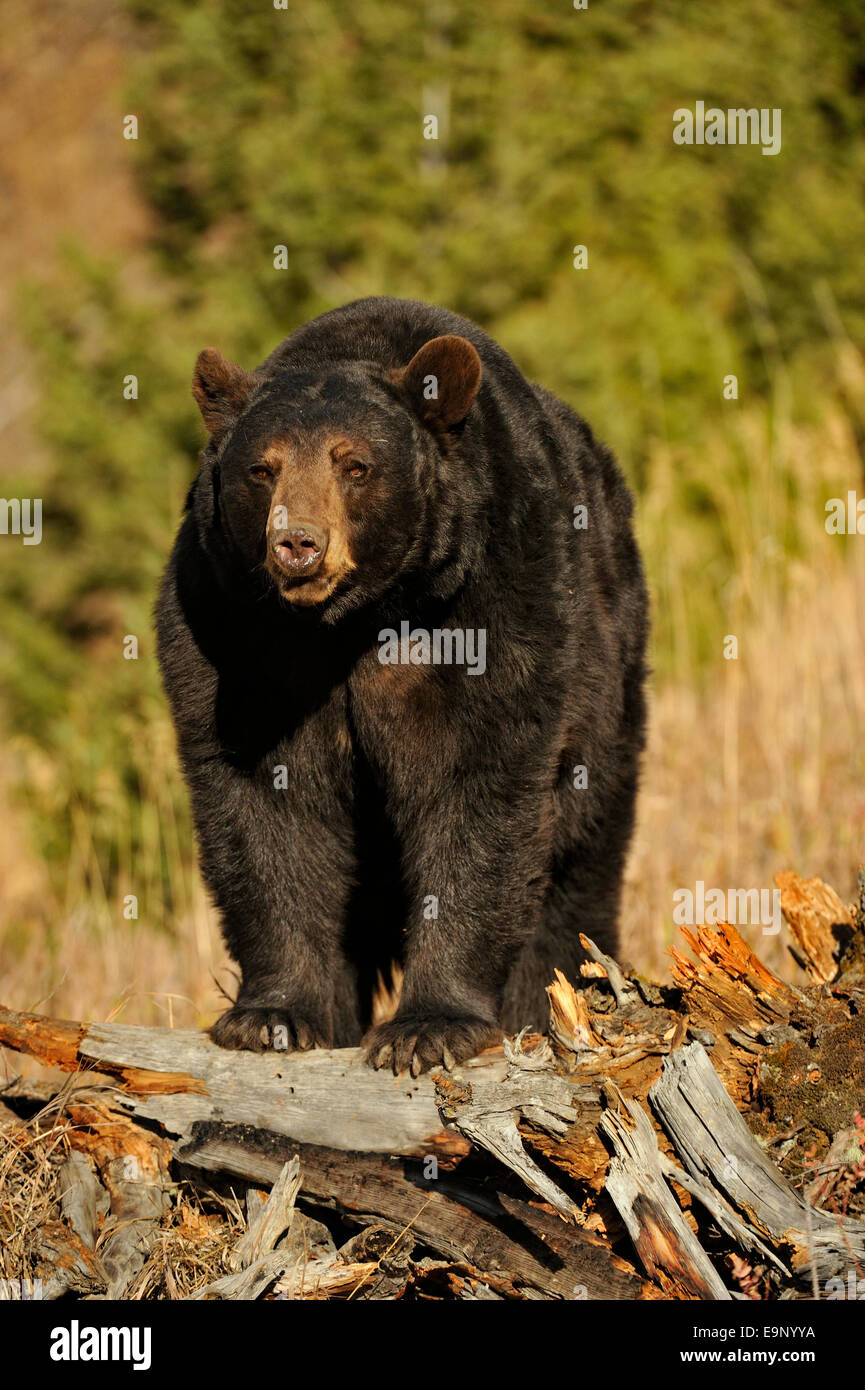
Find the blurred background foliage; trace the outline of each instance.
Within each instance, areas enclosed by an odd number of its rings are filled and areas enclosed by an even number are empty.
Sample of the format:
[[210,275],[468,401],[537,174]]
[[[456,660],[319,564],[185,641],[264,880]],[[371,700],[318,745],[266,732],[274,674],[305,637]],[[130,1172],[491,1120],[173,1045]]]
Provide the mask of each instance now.
[[[203,436],[188,386],[195,353],[209,343],[249,367],[306,318],[360,295],[386,293],[440,302],[476,320],[504,345],[525,372],[568,399],[615,449],[639,496],[640,529],[655,599],[653,658],[659,682],[698,689],[719,679],[721,644],[757,594],[783,601],[798,565],[839,563],[847,541],[826,550],[824,501],[862,483],[865,199],[865,12],[859,0],[727,0],[722,4],[627,0],[587,7],[502,0],[486,7],[431,0],[416,6],[384,0],[311,0],[279,10],[263,0],[131,0],[119,80],[103,96],[148,223],[133,255],[95,250],[87,234],[65,238],[60,273],[19,283],[15,313],[35,365],[36,415],[48,461],[40,480],[45,532],[42,547],[3,546],[0,716],[13,743],[15,803],[30,818],[53,885],[67,907],[89,896],[114,918],[123,893],[135,891],[159,925],[182,917],[196,890],[188,817],[153,659],[151,606]],[[765,157],[759,147],[675,147],[672,112],[700,100],[708,105],[782,108],[783,152]],[[33,495],[27,459],[5,460],[5,495]],[[138,635],[140,660],[122,660],[123,635]],[[138,116],[138,140],[121,141],[123,114]],[[439,141],[423,140],[425,115],[439,116]],[[739,401],[722,399],[723,377],[738,376]],[[123,399],[126,374],[138,377],[139,399]],[[573,268],[573,247],[587,246],[588,269]],[[274,269],[275,246],[286,245],[288,269]]]

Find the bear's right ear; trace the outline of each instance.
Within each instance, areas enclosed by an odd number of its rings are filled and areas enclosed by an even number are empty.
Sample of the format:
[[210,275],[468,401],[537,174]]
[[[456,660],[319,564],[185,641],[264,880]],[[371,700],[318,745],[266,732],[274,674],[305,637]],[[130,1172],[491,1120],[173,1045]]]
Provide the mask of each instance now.
[[198,405],[205,425],[214,443],[218,444],[245,408],[257,383],[257,377],[225,359],[215,348],[207,348],[200,353],[196,361],[192,382],[192,393]]

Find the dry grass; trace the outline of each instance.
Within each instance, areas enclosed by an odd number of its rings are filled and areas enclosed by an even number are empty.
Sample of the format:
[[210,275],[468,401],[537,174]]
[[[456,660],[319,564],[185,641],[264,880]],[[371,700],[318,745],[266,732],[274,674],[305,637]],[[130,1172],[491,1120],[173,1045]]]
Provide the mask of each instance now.
[[[788,868],[827,879],[845,899],[853,898],[858,864],[865,859],[865,751],[860,734],[865,724],[865,538],[828,535],[824,525],[825,501],[862,485],[860,459],[845,416],[831,416],[820,433],[787,428],[774,446],[775,466],[771,468],[746,417],[741,432],[755,466],[746,497],[728,497],[723,514],[735,544],[735,565],[722,594],[713,634],[716,659],[698,670],[688,643],[689,622],[682,612],[673,645],[673,676],[655,685],[637,832],[629,866],[622,922],[623,955],[651,973],[665,972],[665,948],[673,941],[673,892],[702,880],[708,888],[772,888],[777,871]],[[785,934],[764,936],[758,927],[746,927],[742,934],[771,967],[793,979],[799,976],[784,947]],[[793,529],[782,510],[796,508],[797,555],[791,559],[770,542],[776,527]],[[792,504],[777,482],[782,464],[794,480],[796,499]],[[653,497],[653,517],[642,517],[644,531],[664,513],[663,489]],[[738,660],[724,660],[723,643],[730,633],[738,638]],[[666,592],[686,603],[688,587],[681,576]],[[708,467],[723,479],[724,450]]]
[[212,1191],[205,1196],[192,1188],[181,1191],[161,1227],[154,1247],[144,1267],[123,1297],[133,1301],[152,1299],[182,1299],[232,1271],[228,1257],[246,1228],[241,1203],[234,1195],[224,1200]]
[[[106,1214],[100,1217],[94,1251],[82,1245],[62,1220],[60,1164],[72,1148],[87,1147],[86,1125],[75,1125],[65,1108],[74,1090],[76,1101],[92,1093],[84,1078],[69,1078],[56,1097],[25,1122],[0,1106],[0,1297],[38,1297],[40,1281],[47,1298],[55,1294],[45,1290],[57,1264],[59,1249],[69,1261],[77,1250],[85,1259],[84,1276],[71,1286],[76,1294],[102,1292],[107,1277],[99,1262],[109,1236],[120,1228],[116,1220]],[[249,1231],[243,1196],[247,1184],[220,1193],[204,1181],[172,1183],[169,1205],[156,1230],[146,1262],[123,1293],[124,1301],[179,1300],[201,1294],[213,1282],[236,1273],[233,1262],[239,1241]],[[382,1260],[359,1264],[347,1253],[320,1259],[320,1225],[298,1208],[292,1222],[293,1252],[277,1285],[264,1297],[314,1301],[330,1298],[350,1298],[361,1292],[366,1281],[374,1274]]]
[[60,1218],[57,1184],[57,1156],[64,1153],[64,1130],[62,1126],[48,1133],[39,1133],[35,1127],[4,1119],[0,1123],[0,1278],[7,1280],[29,1279],[32,1272],[31,1258],[39,1233],[47,1221]]
[[[853,898],[858,864],[865,859],[865,795],[860,732],[865,725],[865,619],[860,598],[865,591],[865,548],[859,547],[820,583],[816,575],[803,570],[783,604],[759,600],[752,621],[741,626],[740,661],[719,664],[718,678],[701,694],[676,686],[663,687],[655,695],[637,833],[629,867],[622,920],[623,955],[652,974],[664,970],[664,948],[673,941],[673,891],[701,880],[709,887],[773,887],[775,873],[786,868],[828,880],[845,900]],[[771,967],[794,979],[784,947],[785,933],[765,937],[753,926],[742,933]]]
[[[45,1232],[61,1219],[59,1166],[70,1150],[69,1137],[75,1127],[64,1112],[64,1099],[71,1093],[68,1083],[59,1096],[25,1123],[0,1115],[0,1278],[17,1284],[45,1273],[45,1253],[40,1249]],[[213,1190],[178,1183],[168,1213],[164,1216],[155,1244],[145,1264],[124,1297],[132,1299],[181,1299],[230,1271],[229,1256],[246,1227],[242,1203],[232,1192],[226,1198]],[[98,1258],[102,1243],[101,1235],[95,1249]]]

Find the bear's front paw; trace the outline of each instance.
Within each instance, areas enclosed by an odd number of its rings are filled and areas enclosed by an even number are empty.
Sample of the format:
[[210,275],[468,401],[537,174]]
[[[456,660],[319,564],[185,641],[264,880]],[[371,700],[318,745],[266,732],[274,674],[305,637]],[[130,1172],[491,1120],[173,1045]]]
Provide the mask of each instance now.
[[332,1046],[330,1030],[301,1009],[261,1006],[235,1005],[221,1016],[210,1028],[209,1033],[214,1042],[223,1048],[261,1052],[271,1049],[286,1052]]
[[502,1028],[476,1016],[454,1016],[410,1014],[397,1014],[393,1019],[371,1029],[364,1040],[369,1063],[375,1068],[392,1068],[395,1074],[409,1070],[414,1077],[438,1064],[450,1069],[457,1063],[475,1056],[486,1047],[494,1045],[502,1039]]

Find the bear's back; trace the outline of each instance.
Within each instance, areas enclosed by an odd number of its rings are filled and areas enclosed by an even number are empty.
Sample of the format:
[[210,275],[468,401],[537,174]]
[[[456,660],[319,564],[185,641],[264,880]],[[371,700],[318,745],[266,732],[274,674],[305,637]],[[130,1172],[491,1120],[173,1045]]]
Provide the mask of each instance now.
[[357,300],[325,313],[296,329],[272,352],[258,370],[266,377],[282,370],[315,370],[345,362],[370,361],[387,370],[404,367],[421,347],[433,338],[449,334],[461,336],[471,342],[480,355],[486,380],[523,392],[531,392],[527,382],[508,354],[491,338],[472,322],[444,308],[417,301],[383,296],[376,296]]

